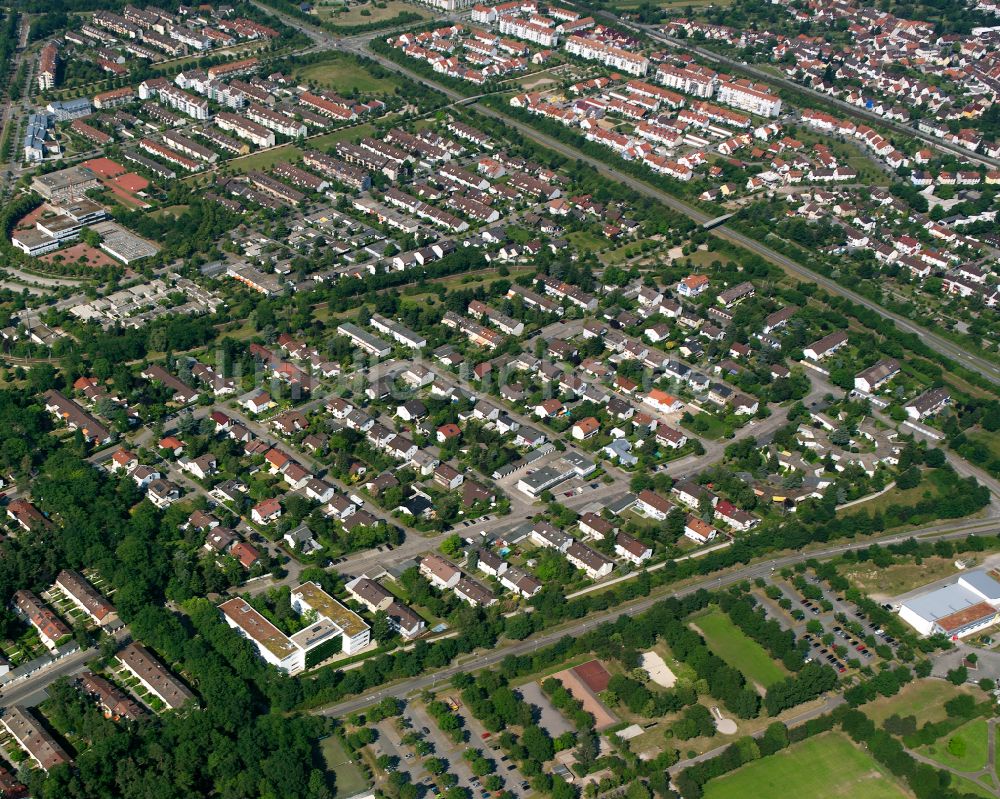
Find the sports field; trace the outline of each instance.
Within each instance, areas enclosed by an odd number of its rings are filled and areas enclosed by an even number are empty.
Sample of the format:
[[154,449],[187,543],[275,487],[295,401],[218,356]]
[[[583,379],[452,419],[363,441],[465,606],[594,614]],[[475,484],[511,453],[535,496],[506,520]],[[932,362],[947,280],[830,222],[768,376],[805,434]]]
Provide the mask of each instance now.
[[711,650],[728,664],[742,672],[748,681],[766,688],[782,680],[787,676],[787,672],[758,644],[736,627],[726,614],[717,608],[713,608],[709,613],[695,617],[692,622],[701,632]]
[[794,797],[798,799],[906,799],[908,793],[878,764],[867,753],[854,746],[843,734],[830,732],[814,737],[768,757],[753,762],[728,775],[709,781],[704,787],[704,799],[746,799],[750,797]]
[[340,740],[333,735],[320,740],[320,749],[328,770],[334,773],[336,782],[335,786],[337,799],[341,799],[352,796],[365,790],[369,787],[367,779],[356,762],[352,760]]

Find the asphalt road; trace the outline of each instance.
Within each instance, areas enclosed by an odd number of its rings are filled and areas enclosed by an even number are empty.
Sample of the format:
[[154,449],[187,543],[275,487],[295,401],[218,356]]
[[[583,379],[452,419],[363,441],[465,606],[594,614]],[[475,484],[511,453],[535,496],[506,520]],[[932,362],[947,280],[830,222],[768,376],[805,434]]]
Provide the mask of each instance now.
[[[777,265],[789,273],[820,286],[830,293],[842,296],[891,320],[902,330],[917,335],[932,349],[981,374],[992,382],[1000,384],[1000,366],[970,353],[959,345],[920,326],[761,243],[725,225],[721,225],[711,230],[715,235],[735,243]],[[503,122],[507,126],[515,129],[524,136],[570,159],[583,161],[607,178],[620,182],[637,192],[650,197],[686,216],[701,226],[713,218],[699,209],[662,190],[621,171],[605,162],[592,157],[515,119],[504,113],[480,104],[473,98],[465,98],[454,90],[423,77],[371,50],[363,50],[360,42],[353,42],[346,49],[362,52],[368,58],[417,82],[427,83],[459,104],[474,105],[477,112]]]
[[[924,533],[927,539],[942,540],[966,537],[969,533],[994,534],[1000,529],[995,521],[975,520],[953,525],[941,525],[818,549],[798,552],[751,565],[722,576],[705,578],[690,584],[668,595],[651,596],[622,605],[615,609],[519,642],[512,642],[437,671],[383,687],[378,690],[314,711],[318,715],[339,717],[362,710],[388,696],[402,697],[413,692],[423,690],[448,680],[455,674],[479,670],[495,665],[508,656],[528,654],[556,642],[565,636],[576,637],[601,624],[613,621],[622,615],[634,616],[640,614],[670,595],[682,597],[703,589],[717,589],[742,581],[767,576],[773,571],[809,558],[827,558],[852,550],[864,548],[875,542],[885,545],[901,542]],[[937,532],[946,527],[948,532]]]

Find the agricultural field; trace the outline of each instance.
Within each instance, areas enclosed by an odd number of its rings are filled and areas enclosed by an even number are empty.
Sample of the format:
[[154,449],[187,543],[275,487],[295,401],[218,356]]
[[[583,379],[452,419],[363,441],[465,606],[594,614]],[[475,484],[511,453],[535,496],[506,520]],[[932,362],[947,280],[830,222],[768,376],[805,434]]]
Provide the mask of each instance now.
[[784,679],[788,674],[762,647],[743,633],[729,618],[724,612],[716,608],[705,614],[694,617],[692,623],[702,635],[712,651],[728,664],[742,672],[748,681],[759,687],[766,688]]
[[853,745],[846,736],[831,732],[803,741],[773,755],[753,762],[730,774],[708,782],[704,787],[704,799],[745,799],[749,797],[793,796],[798,799],[904,799],[908,795],[889,774],[866,753]]

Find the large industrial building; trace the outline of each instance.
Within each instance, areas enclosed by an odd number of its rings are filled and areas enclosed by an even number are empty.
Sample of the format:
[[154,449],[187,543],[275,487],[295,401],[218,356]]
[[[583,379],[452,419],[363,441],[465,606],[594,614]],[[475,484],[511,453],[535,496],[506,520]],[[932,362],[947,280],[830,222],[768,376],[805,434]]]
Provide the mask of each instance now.
[[973,571],[960,577],[955,583],[938,588],[906,600],[900,605],[899,616],[923,635],[943,634],[956,639],[968,636],[1000,622],[1000,583],[984,571]]

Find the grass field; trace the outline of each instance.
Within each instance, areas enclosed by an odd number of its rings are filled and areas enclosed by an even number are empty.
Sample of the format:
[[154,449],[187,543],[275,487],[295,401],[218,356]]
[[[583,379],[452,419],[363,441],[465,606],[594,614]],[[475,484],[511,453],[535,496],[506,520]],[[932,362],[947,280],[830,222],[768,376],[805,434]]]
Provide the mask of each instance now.
[[695,266],[706,268],[710,267],[712,263],[717,261],[724,266],[732,262],[732,258],[722,253],[706,250],[698,250],[690,255],[690,259]]
[[[975,719],[960,727],[952,733],[943,737],[932,745],[921,747],[918,751],[945,766],[961,771],[970,772],[979,770],[986,765],[988,753],[988,739],[987,722],[983,719]],[[960,745],[960,751],[952,751],[952,745]]]
[[919,726],[927,722],[943,721],[947,716],[944,706],[945,702],[961,693],[973,694],[978,702],[984,697],[981,692],[970,687],[956,687],[943,680],[935,679],[923,679],[911,682],[893,697],[882,697],[863,706],[861,710],[879,726],[889,717],[896,714],[902,717],[913,715]]
[[190,205],[173,205],[171,206],[166,206],[151,212],[150,216],[156,218],[169,216],[175,219],[179,218],[182,215],[189,209]]
[[692,622],[701,632],[712,651],[728,664],[742,672],[749,681],[765,688],[778,682],[787,676],[787,672],[758,644],[737,628],[725,613],[716,608],[706,614],[693,617]]
[[309,146],[313,148],[322,150],[332,145],[342,141],[359,139],[371,135],[374,130],[374,126],[366,123],[342,128],[327,134],[314,138],[309,141]]
[[857,748],[845,737],[837,733],[827,733],[804,741],[774,755],[753,762],[728,775],[709,781],[704,787],[704,799],[746,799],[750,797],[771,797],[788,796],[798,799],[903,799],[909,795],[868,754]]
[[318,63],[305,65],[296,70],[296,78],[344,93],[355,91],[363,95],[375,93],[391,93],[401,84],[392,77],[376,78],[348,56],[337,58],[327,58]]
[[979,783],[956,775],[952,775],[950,787],[955,790],[961,793],[965,793],[983,797],[987,799],[996,799],[997,792]]
[[339,739],[334,736],[330,736],[320,741],[320,749],[328,770],[334,773],[336,781],[336,799],[342,799],[354,795],[368,788],[368,781],[358,765],[352,761]]
[[[404,12],[418,14],[425,19],[431,18],[431,14],[425,9],[397,0],[388,0],[377,5],[371,2],[358,3],[349,7],[342,3],[323,1],[315,7],[316,14],[323,20],[335,26],[343,26],[366,25],[388,21]],[[363,15],[364,10],[368,12],[367,16]]]
[[630,241],[615,248],[604,254],[602,261],[607,265],[616,265],[643,254],[642,245],[646,243],[656,243],[649,239],[641,239],[634,241]]
[[[908,563],[895,564],[884,568],[876,568],[869,563],[852,565],[841,569],[841,574],[863,592],[883,596],[896,596],[933,581],[952,576],[958,571],[952,558],[927,557],[923,559],[922,564]],[[861,507],[868,507],[866,502]]]
[[[682,9],[688,6],[696,7],[710,5],[720,7],[731,5],[732,0],[653,0],[653,5],[665,9]],[[641,4],[641,0],[623,0],[614,4],[614,10],[629,11],[638,8]]]
[[238,173],[244,173],[255,170],[267,169],[278,163],[296,161],[301,155],[301,150],[290,144],[285,146],[278,147],[231,160],[225,164],[227,171]]
[[701,429],[693,424],[689,425],[682,423],[682,426],[686,427],[694,432],[700,437],[714,440],[722,437],[730,430],[725,422],[712,414],[702,412],[695,415],[696,418],[704,421],[704,429]]
[[608,245],[608,241],[601,237],[588,231],[574,231],[566,234],[566,238],[575,248],[589,252],[594,252],[604,248]]

